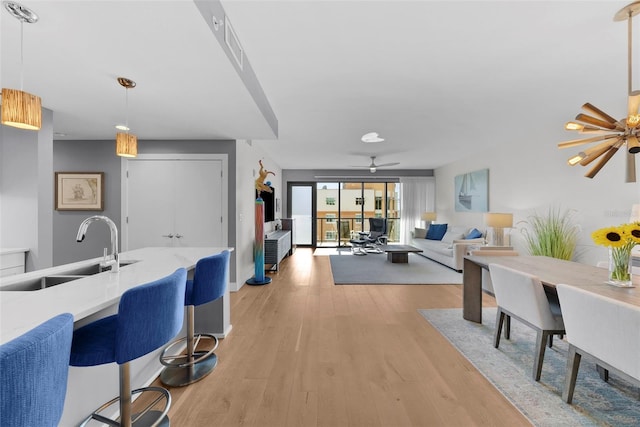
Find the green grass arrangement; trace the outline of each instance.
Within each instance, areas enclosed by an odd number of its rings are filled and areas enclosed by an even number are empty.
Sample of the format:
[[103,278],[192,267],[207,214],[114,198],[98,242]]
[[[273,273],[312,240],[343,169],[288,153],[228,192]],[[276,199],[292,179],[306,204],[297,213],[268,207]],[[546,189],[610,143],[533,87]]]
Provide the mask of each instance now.
[[560,259],[571,260],[574,254],[580,230],[578,226],[573,223],[572,211],[562,211],[557,208],[550,208],[547,213],[543,215],[535,213],[528,217],[528,221],[523,221],[530,227],[521,229],[524,236],[527,247],[531,255],[547,256]]

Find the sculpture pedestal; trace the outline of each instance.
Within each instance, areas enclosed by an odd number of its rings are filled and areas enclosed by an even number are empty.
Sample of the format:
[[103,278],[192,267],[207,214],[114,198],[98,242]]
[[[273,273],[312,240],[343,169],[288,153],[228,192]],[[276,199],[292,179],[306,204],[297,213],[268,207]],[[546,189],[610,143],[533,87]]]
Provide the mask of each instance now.
[[255,203],[255,232],[254,255],[254,262],[255,266],[254,271],[254,277],[244,282],[249,285],[263,285],[271,283],[271,278],[265,276],[264,251],[264,201],[259,196]]

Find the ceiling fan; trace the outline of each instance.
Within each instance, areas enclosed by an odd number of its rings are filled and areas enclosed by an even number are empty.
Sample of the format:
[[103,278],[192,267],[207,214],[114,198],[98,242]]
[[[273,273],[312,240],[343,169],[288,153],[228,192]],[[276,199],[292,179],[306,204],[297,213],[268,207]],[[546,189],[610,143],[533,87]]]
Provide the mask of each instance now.
[[394,166],[399,164],[399,162],[395,162],[380,164],[375,164],[375,162],[376,156],[370,156],[371,160],[371,164],[368,166],[353,166],[351,167],[360,168],[368,168],[371,173],[376,173],[377,169],[383,167]]

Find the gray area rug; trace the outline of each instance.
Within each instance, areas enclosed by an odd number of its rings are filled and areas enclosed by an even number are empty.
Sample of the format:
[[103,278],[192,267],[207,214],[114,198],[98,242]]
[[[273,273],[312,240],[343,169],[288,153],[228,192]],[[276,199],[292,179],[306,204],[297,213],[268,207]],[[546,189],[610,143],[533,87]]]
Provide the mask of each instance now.
[[331,268],[335,285],[358,284],[462,284],[462,274],[416,254],[409,254],[409,260],[408,264],[392,263],[387,260],[387,254],[369,254],[365,256],[356,256],[344,251],[338,255],[330,255]]
[[510,340],[501,339],[499,350],[493,347],[493,337],[496,309],[483,307],[483,325],[463,320],[461,309],[418,310],[420,314],[451,342],[462,354],[536,426],[640,426],[640,414],[639,389],[611,375],[608,384],[599,378],[593,361],[583,357],[580,368],[572,405],[565,404],[561,397],[564,384],[568,343],[555,337],[553,349],[547,348],[540,382],[536,383],[532,378],[532,371],[535,343],[535,332],[513,319]]

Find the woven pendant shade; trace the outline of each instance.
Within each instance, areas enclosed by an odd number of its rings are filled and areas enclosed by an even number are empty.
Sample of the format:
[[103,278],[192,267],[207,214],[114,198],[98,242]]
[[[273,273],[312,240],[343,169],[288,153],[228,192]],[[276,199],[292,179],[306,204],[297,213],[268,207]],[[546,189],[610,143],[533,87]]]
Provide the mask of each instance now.
[[26,92],[14,89],[2,88],[2,97],[1,118],[0,122],[5,125],[28,130],[40,130],[42,118],[41,107],[41,98]]
[[137,157],[137,138],[135,135],[126,133],[116,133],[116,155],[124,157]]

